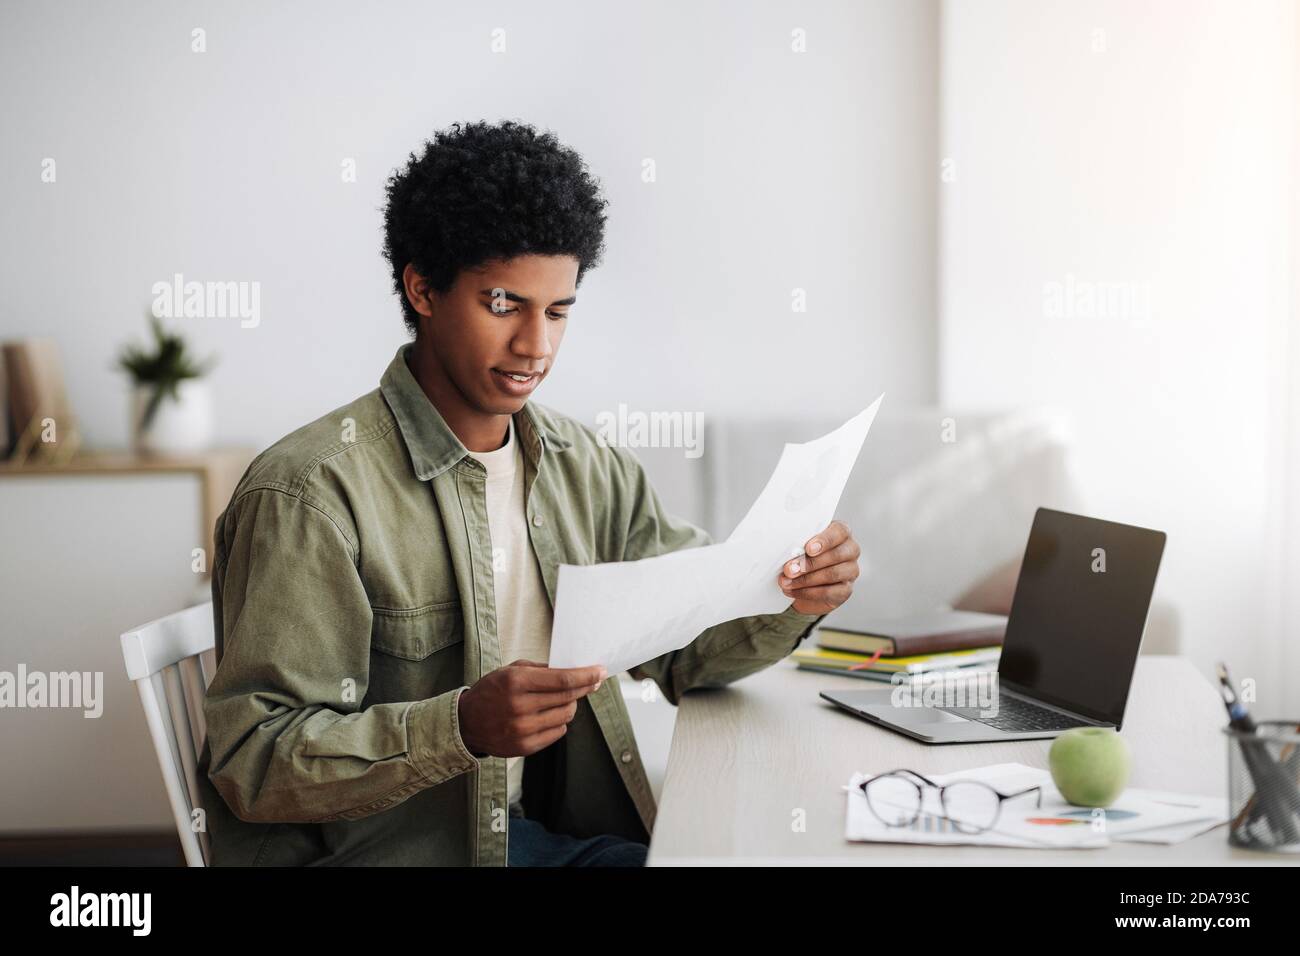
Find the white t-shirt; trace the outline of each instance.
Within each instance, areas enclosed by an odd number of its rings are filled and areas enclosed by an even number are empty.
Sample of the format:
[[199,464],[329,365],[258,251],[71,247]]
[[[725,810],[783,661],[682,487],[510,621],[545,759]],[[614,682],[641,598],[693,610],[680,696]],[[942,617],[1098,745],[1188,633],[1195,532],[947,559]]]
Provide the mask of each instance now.
[[[538,562],[530,541],[526,522],[525,471],[522,443],[517,440],[512,417],[508,425],[506,442],[501,448],[488,452],[470,452],[486,469],[486,502],[492,551],[498,631],[503,666],[521,658],[546,663],[549,657],[552,611]],[[522,790],[524,757],[507,757],[508,805],[519,801]]]

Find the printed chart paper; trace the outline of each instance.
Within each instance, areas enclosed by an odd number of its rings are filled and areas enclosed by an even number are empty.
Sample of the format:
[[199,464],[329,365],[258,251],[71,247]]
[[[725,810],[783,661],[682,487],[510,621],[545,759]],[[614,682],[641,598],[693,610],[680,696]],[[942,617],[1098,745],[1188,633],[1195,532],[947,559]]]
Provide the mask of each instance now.
[[[1012,762],[929,776],[938,785],[961,780],[979,780],[1006,794],[1014,793],[1036,786],[1042,789],[1041,807],[1031,795],[1004,802],[995,827],[979,833],[963,832],[952,825],[934,789],[924,788],[921,813],[913,825],[888,827],[871,809],[859,785],[870,775],[855,772],[846,788],[846,837],[847,841],[949,845],[967,844],[1045,849],[1088,849],[1108,846],[1112,842],[1177,843],[1224,823],[1229,815],[1226,798],[1198,796],[1129,788],[1105,811],[1068,804],[1055,787],[1049,771]],[[948,812],[959,815],[961,807],[949,805]]]

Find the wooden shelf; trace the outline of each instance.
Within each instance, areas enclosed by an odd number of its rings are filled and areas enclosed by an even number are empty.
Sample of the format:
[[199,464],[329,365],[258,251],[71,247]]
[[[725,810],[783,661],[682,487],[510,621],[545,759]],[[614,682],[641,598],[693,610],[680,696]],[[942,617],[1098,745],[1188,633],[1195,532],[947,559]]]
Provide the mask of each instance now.
[[65,462],[46,462],[34,457],[22,463],[0,461],[0,477],[19,477],[37,475],[80,474],[126,474],[228,471],[237,468],[241,474],[256,453],[250,449],[234,448],[186,454],[141,454],[126,450],[94,450],[80,451]]
[[13,478],[76,476],[141,476],[155,474],[191,474],[199,478],[202,513],[199,518],[207,549],[207,566],[210,571],[214,559],[213,534],[216,520],[228,503],[236,485],[257,452],[246,448],[228,448],[188,454],[142,454],[127,450],[82,450],[66,461],[57,463],[30,459],[22,463],[0,461],[0,479]]

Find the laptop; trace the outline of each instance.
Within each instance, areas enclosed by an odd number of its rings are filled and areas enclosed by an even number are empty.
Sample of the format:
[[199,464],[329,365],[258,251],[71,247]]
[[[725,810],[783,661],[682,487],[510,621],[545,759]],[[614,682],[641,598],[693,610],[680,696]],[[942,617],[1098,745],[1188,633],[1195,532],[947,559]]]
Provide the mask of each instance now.
[[919,706],[921,694],[902,694],[905,706],[896,706],[892,696],[904,687],[825,691],[819,696],[857,716],[920,741],[935,744],[1053,738],[1073,727],[1121,727],[1166,537],[1162,532],[1041,508],[1035,513],[1007,624],[995,682],[987,681],[984,694],[996,687],[996,707],[990,707],[987,697],[946,695],[933,701],[935,706]]

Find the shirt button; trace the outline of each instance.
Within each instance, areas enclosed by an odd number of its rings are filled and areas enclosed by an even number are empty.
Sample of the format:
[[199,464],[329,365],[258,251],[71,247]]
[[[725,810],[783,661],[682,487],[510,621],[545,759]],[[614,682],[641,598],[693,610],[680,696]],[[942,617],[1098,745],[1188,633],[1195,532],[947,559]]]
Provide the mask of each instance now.
[[632,762],[632,754],[630,750],[626,750],[622,752],[620,757],[621,761],[626,764]]
[[541,527],[544,521],[542,514],[535,514],[532,519],[532,522],[535,527]]

